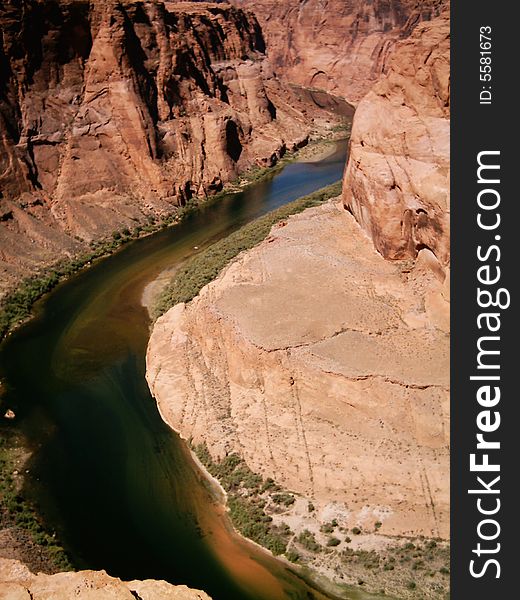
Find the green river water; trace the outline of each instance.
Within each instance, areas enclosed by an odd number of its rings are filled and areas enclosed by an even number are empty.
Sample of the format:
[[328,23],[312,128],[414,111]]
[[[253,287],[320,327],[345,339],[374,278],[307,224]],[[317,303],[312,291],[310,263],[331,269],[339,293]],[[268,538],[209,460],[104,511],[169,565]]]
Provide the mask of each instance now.
[[[145,382],[145,352],[151,323],[142,302],[143,289],[165,269],[180,263],[199,248],[234,231],[243,224],[279,206],[342,178],[347,145],[340,141],[333,156],[316,163],[295,163],[245,190],[202,208],[181,224],[136,241],[64,283],[36,304],[34,318],[8,338],[0,349],[0,375],[6,386],[6,403],[16,411],[17,421],[34,452],[25,491],[37,501],[46,520],[57,532],[78,568],[103,569],[123,579],[161,579],[206,590],[214,600],[274,600],[329,598],[311,586],[286,565],[234,534],[224,511],[214,499],[184,443],[162,421]],[[367,594],[352,590],[341,597],[369,599]]]

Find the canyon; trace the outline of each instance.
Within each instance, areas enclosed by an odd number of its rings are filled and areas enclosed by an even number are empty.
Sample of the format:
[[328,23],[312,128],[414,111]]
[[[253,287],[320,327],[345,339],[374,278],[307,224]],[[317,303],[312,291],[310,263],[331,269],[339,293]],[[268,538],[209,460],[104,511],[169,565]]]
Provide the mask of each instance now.
[[[210,197],[250,168],[269,167],[338,123],[330,113],[311,102],[296,86],[324,90],[357,105],[341,197],[275,224],[265,242],[239,255],[189,303],[173,306],[154,324],[147,352],[147,381],[164,420],[191,444],[205,444],[215,463],[237,453],[251,470],[296,496],[295,505],[274,518],[295,532],[294,549],[302,554],[296,538],[309,530],[325,547],[332,538],[322,529],[334,522],[333,531],[343,536],[329,553],[305,559],[310,568],[336,582],[362,585],[371,592],[385,591],[403,598],[441,598],[450,584],[442,569],[428,578],[414,572],[417,591],[407,588],[408,575],[359,571],[342,558],[356,552],[382,554],[424,538],[446,550],[449,531],[449,4],[448,0],[348,0],[196,2],[65,0],[54,2],[7,0],[0,9],[0,190],[0,296],[60,259],[73,257],[94,242],[169,216],[193,199]],[[72,590],[81,597],[99,597],[101,587],[114,598],[208,598],[204,593],[153,581],[124,583],[99,571],[35,576],[18,562],[0,560],[0,585],[14,598],[66,597]]]
[[274,77],[265,53],[265,42],[255,16],[227,4],[65,0],[50,3],[28,0],[23,3],[8,1],[0,8],[0,28],[2,32],[0,94],[0,294],[4,294],[24,278],[63,257],[70,257],[96,239],[169,215],[193,197],[206,197],[222,189],[223,185],[251,166],[272,166],[284,153],[305,144],[311,131],[327,124],[331,117],[299,99],[297,94]]

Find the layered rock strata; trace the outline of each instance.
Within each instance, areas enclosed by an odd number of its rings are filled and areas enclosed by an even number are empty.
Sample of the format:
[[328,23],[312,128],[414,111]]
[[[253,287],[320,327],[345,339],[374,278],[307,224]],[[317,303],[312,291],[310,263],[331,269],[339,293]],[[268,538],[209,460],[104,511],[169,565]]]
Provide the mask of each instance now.
[[300,0],[234,0],[235,4],[249,8],[257,15],[267,40],[268,53],[276,72],[297,84],[323,89],[346,98],[349,102],[357,103],[384,71],[386,61],[396,41],[408,36],[416,24],[436,16],[447,2],[443,0],[308,0],[304,2]]
[[308,210],[273,229],[268,240],[241,256],[187,305],[176,305],[155,323],[147,354],[147,379],[165,420],[186,439],[206,442],[214,459],[237,451],[253,470],[312,501],[318,511],[340,506],[340,526],[372,529],[376,521],[382,522],[381,534],[448,536],[449,510],[449,361],[447,292],[429,268],[427,255],[415,264],[384,261],[349,213],[338,203]]
[[287,150],[303,144],[311,128],[312,115],[306,115],[307,106],[274,78],[265,56],[265,44],[259,24],[252,15],[226,4],[183,3],[119,0],[61,0],[57,2],[7,0],[0,9],[0,267],[1,293],[25,275],[65,254],[71,254],[91,240],[125,227],[132,227],[148,216],[169,213],[194,195],[212,194],[250,165],[270,166]]
[[449,15],[445,14],[433,21],[418,25],[410,37],[397,46],[387,62],[387,72],[358,105],[353,125],[350,146],[350,156],[344,179],[344,203],[369,236],[380,253],[387,258],[416,257],[419,251],[426,249],[433,254],[441,272],[449,263],[450,206],[449,201],[450,67],[449,61],[450,39]]
[[41,573],[37,575],[33,574],[23,565],[17,561],[5,559],[0,559],[0,600],[69,600],[73,598],[80,600],[134,600],[138,598],[142,600],[211,600],[207,594],[201,591],[189,589],[185,586],[175,586],[163,581],[156,581],[152,580],[125,582],[109,576],[105,571],[93,571],[67,572],[50,575]]

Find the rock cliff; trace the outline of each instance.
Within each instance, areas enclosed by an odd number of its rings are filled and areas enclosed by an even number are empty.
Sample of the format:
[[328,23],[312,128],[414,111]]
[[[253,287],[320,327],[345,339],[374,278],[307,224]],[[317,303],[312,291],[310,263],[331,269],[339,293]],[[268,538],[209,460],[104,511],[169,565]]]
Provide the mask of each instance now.
[[450,38],[449,15],[445,14],[431,22],[418,25],[410,37],[399,44],[389,58],[386,67],[386,73],[360,103],[356,111],[350,143],[350,155],[344,181],[344,203],[373,241],[379,252],[387,258],[416,257],[418,252],[425,250],[434,255],[430,257],[440,270],[449,263],[449,164],[450,69],[449,60]]
[[323,89],[346,98],[349,102],[357,103],[370,88],[384,70],[385,62],[395,42],[409,35],[417,23],[437,15],[446,2],[442,0],[277,0],[234,0],[234,4],[253,9],[260,22],[266,37],[269,57],[277,73],[298,84]]
[[109,576],[103,571],[93,571],[67,572],[50,575],[41,573],[37,575],[30,572],[27,568],[17,561],[5,559],[0,559],[0,600],[69,600],[73,598],[80,600],[134,600],[138,597],[142,600],[211,600],[207,594],[201,591],[189,589],[185,586],[174,586],[164,581],[156,581],[152,580],[125,582]]
[[274,228],[266,242],[239,257],[188,305],[178,304],[156,322],[147,353],[147,379],[165,420],[184,437],[198,443],[204,440],[215,459],[237,451],[253,470],[310,499],[321,511],[331,505],[340,505],[345,527],[372,527],[375,520],[383,523],[380,533],[447,537],[449,524],[448,446],[449,442],[449,348],[446,312],[428,298],[431,293],[442,294],[442,286],[421,260],[416,265],[387,262],[376,252],[351,215],[335,203],[290,218],[286,226]]
[[1,292],[22,277],[65,254],[71,254],[88,241],[142,221],[147,215],[165,215],[194,195],[211,194],[250,165],[272,165],[280,155],[305,141],[312,118],[298,98],[275,79],[265,56],[265,42],[255,16],[227,4],[162,2],[119,0],[60,0],[55,2],[7,0],[0,9],[0,256]]

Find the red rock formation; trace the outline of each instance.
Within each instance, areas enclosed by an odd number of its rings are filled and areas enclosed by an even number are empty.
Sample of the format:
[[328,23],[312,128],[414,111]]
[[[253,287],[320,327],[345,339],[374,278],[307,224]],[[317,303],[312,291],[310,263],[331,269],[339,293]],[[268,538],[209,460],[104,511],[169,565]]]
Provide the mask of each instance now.
[[449,263],[449,152],[450,78],[449,60],[450,38],[449,15],[445,14],[433,21],[419,25],[408,39],[400,43],[391,56],[386,66],[387,73],[360,102],[355,115],[351,139],[351,151],[344,181],[344,203],[371,238],[379,252],[388,259],[415,257],[421,249],[430,250],[444,267]]
[[268,54],[277,73],[282,74],[294,83],[323,89],[345,97],[349,102],[357,103],[381,74],[389,51],[397,40],[408,35],[417,23],[438,14],[445,0],[253,0],[233,0],[236,4],[252,9],[258,17],[267,40]]
[[67,600],[73,598],[77,600],[133,600],[137,598],[145,600],[212,600],[205,592],[188,588],[184,585],[172,585],[164,581],[149,580],[125,582],[110,576],[104,571],[94,571],[64,572],[51,575],[43,573],[34,574],[23,564],[15,560],[0,558],[0,599],[5,600],[42,600],[51,598],[55,600]]
[[72,253],[86,241],[140,221],[147,214],[166,214],[196,194],[211,194],[251,164],[271,165],[285,150],[301,143],[311,130],[300,101],[275,80],[265,59],[263,35],[255,17],[229,5],[205,3],[167,3],[121,0],[63,0],[52,2],[7,0],[0,9],[0,145],[0,254],[1,292],[24,275],[66,253]]

